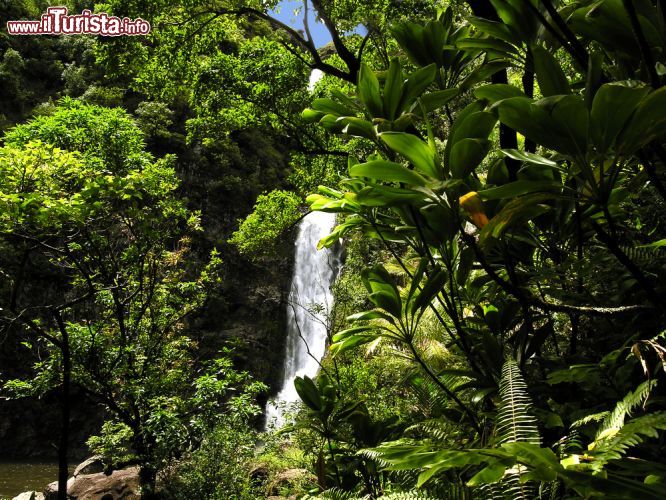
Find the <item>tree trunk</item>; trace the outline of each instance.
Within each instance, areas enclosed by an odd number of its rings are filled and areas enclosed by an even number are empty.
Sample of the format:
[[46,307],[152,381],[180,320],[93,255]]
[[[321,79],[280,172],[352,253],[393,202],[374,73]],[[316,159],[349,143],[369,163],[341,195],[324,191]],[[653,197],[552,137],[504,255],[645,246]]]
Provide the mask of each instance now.
[[[496,11],[489,0],[466,0],[475,16],[493,21],[500,21]],[[499,133],[500,149],[517,149],[518,145],[516,132],[503,124],[500,124]],[[520,166],[520,162],[511,158],[506,158],[505,161],[509,175],[510,180],[513,181],[517,179],[517,173]],[[491,77],[492,84],[508,84],[508,77],[506,69],[494,73]]]
[[156,479],[157,473],[152,466],[146,465],[145,464],[141,466],[139,478],[140,477],[142,499],[147,500],[155,500],[159,497],[156,493]]
[[61,426],[60,441],[58,449],[58,500],[67,500],[67,483],[69,475],[68,466],[68,454],[70,423],[71,405],[70,391],[71,387],[71,358],[68,333],[60,313],[57,309],[53,308],[51,311],[61,333],[62,341],[60,347],[62,358],[61,412]]

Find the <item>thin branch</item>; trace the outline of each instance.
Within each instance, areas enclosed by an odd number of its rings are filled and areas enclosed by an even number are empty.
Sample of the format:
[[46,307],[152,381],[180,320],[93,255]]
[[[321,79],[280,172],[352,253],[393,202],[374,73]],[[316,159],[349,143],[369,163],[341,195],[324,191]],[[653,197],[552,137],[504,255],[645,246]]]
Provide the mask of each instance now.
[[359,60],[354,55],[345,45],[335,25],[326,12],[320,0],[311,0],[314,8],[330,34],[338,55],[345,63],[349,70],[349,74],[352,78],[351,82],[356,83],[356,76],[360,66]]
[[461,228],[461,232],[463,239],[467,245],[471,247],[474,252],[477,259],[486,273],[507,293],[511,295],[520,301],[523,300],[536,307],[548,311],[584,314],[598,316],[607,316],[634,312],[654,310],[654,307],[642,305],[632,305],[612,307],[577,306],[559,303],[550,303],[536,297],[527,295],[524,290],[518,288],[498,275],[496,271],[490,266],[485,257],[476,243],[473,236],[467,233]]
[[[220,9],[212,12],[218,15],[224,15],[247,16],[254,17],[266,21],[275,29],[285,32],[295,44],[310,55],[314,61],[310,66],[319,69],[328,74],[352,83],[356,83],[356,74],[358,70],[358,64],[355,58],[351,55],[354,62],[348,59],[350,53],[337,34],[335,30],[332,34],[335,45],[339,55],[348,67],[349,71],[346,72],[323,61],[313,41],[305,38],[297,30],[261,11],[253,8],[246,7],[235,9]],[[318,9],[321,18],[324,19]],[[313,5],[317,8],[314,2]]]
[[[581,63],[583,71],[586,71],[588,64],[588,54],[585,48],[568,26],[550,0],[541,0],[551,18],[555,23],[557,27],[566,38],[571,46],[574,58]],[[527,5],[532,6],[531,1],[526,2]]]

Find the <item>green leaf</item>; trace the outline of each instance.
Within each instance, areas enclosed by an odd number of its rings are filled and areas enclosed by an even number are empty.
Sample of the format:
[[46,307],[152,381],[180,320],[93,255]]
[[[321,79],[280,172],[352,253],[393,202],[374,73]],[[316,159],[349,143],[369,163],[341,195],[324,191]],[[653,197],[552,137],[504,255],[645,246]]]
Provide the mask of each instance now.
[[536,444],[524,442],[510,442],[501,444],[502,448],[518,458],[521,463],[528,464],[531,470],[528,474],[528,478],[546,482],[557,480],[558,474],[563,468],[554,452],[549,448],[543,448]]
[[309,123],[313,123],[317,122],[327,114],[310,108],[306,108],[302,113],[301,116],[303,120]]
[[562,383],[577,383],[586,380],[593,380],[592,375],[596,379],[598,379],[601,372],[599,366],[595,364],[586,364],[582,365],[573,365],[566,369],[554,371],[547,376],[547,383],[551,385]]
[[399,59],[395,58],[390,61],[387,79],[384,88],[384,109],[386,118],[390,120],[394,120],[401,101],[403,90],[403,74]]
[[[375,328],[371,325],[360,325],[343,330],[333,335],[332,339],[333,343],[337,343],[349,338],[355,336],[359,334],[371,334]],[[377,311],[369,311],[362,314],[367,314],[374,313],[382,315],[383,313]]]
[[313,101],[312,107],[316,110],[321,112],[325,114],[331,114],[341,116],[352,116],[355,114],[353,110],[331,99],[327,98],[318,98]]
[[362,62],[361,65],[358,78],[358,89],[359,97],[365,106],[373,117],[383,117],[383,107],[380,92],[379,82],[375,74],[372,70],[366,63]]
[[[578,132],[568,129],[573,128],[578,129],[582,127],[587,128],[587,110],[581,100],[582,110],[574,109],[563,109],[557,121],[547,112],[546,104],[554,105],[558,102],[551,97],[549,101],[541,100],[537,106],[530,98],[515,97],[502,100],[498,104],[499,118],[501,122],[542,146],[566,154],[576,155],[580,153],[580,148],[573,140],[575,136],[585,142],[586,135],[580,138]],[[582,111],[585,115],[581,121],[580,116]],[[579,123],[571,123],[578,119]],[[574,99],[574,96],[566,96]],[[567,117],[567,112],[571,113]]]
[[554,129],[559,130],[561,135],[565,138],[560,147],[560,152],[575,157],[584,157],[587,153],[589,121],[589,112],[584,102],[583,98],[577,95],[568,95],[547,98],[539,101],[539,104],[546,107],[550,107],[551,122]]
[[378,135],[383,142],[384,142],[394,151],[400,154],[409,160],[418,171],[431,177],[437,179],[442,179],[442,172],[437,168],[436,161],[436,152],[432,150],[429,145],[414,135],[403,132],[385,132]]
[[450,137],[454,145],[462,139],[467,138],[487,139],[494,127],[497,121],[496,116],[492,113],[485,111],[477,111],[458,118],[451,131]]
[[530,48],[533,56],[536,76],[543,97],[570,93],[570,88],[566,77],[557,60],[546,50],[542,46],[535,45]]
[[400,164],[383,160],[374,160],[372,161],[355,165],[350,170],[350,175],[354,177],[366,177],[378,180],[393,182],[399,182],[419,186],[425,186],[427,183],[425,179],[416,172],[407,168]]
[[424,285],[420,293],[416,297],[412,305],[412,315],[419,309],[424,309],[429,306],[432,301],[443,288],[447,282],[448,276],[448,272],[444,269],[439,269],[430,275]]
[[327,114],[320,119],[319,124],[324,128],[330,132],[339,133],[343,130],[345,126],[344,122],[339,119],[339,116],[331,114]]
[[473,172],[481,163],[488,153],[492,144],[488,139],[466,138],[456,142],[451,151],[451,156],[449,162],[452,176],[455,178],[463,179]]
[[522,224],[539,216],[550,210],[550,206],[542,205],[541,202],[549,198],[549,195],[533,194],[514,199],[504,206],[501,211],[491,218],[489,222],[483,227],[479,239],[480,246],[487,246],[491,239],[498,239],[511,227]]
[[392,317],[387,315],[380,311],[373,310],[371,311],[366,311],[353,314],[347,317],[347,321],[352,322],[363,321],[367,321],[377,319],[382,319],[392,323],[394,321]]
[[461,90],[468,90],[478,83],[485,81],[498,72],[509,67],[510,63],[506,61],[498,60],[483,63],[468,74],[459,86]]
[[390,275],[383,266],[378,265],[369,269],[365,269],[362,273],[362,278],[364,283],[370,294],[369,298],[375,304],[397,318],[401,318],[402,301],[397,288],[393,283]]
[[375,306],[380,308],[397,318],[400,318],[401,314],[401,303],[398,296],[397,299],[395,294],[383,290],[379,290],[370,294],[368,298]]
[[428,113],[437,110],[443,107],[460,93],[456,87],[448,89],[431,92],[420,97],[420,101],[427,114]]
[[342,130],[343,133],[354,136],[366,138],[375,141],[377,136],[375,128],[371,123],[363,119],[354,117],[343,117],[338,120],[345,124],[345,126]]
[[424,198],[423,193],[409,189],[380,185],[370,185],[363,188],[357,195],[357,200],[360,205],[365,206],[391,206],[405,204],[416,204]]
[[435,232],[437,238],[441,241],[451,241],[455,235],[457,230],[455,219],[455,215],[452,209],[439,203],[431,203],[421,207],[420,211],[423,215],[428,228]]
[[465,118],[474,113],[481,111],[485,108],[485,104],[481,101],[474,101],[458,113],[454,122],[453,123],[449,132],[449,136],[444,151],[444,157],[448,166],[450,155],[450,153],[454,143],[453,138],[458,128],[460,128]]
[[458,42],[457,46],[458,48],[467,50],[472,49],[478,49],[490,53],[506,57],[510,57],[517,53],[517,48],[513,45],[495,38],[469,38]]
[[476,17],[470,17],[468,21],[480,31],[513,45],[521,45],[522,43],[511,31],[507,25],[501,22],[487,20],[487,19]]
[[[335,88],[331,90],[331,94],[343,105],[346,106],[349,110],[360,111],[361,109],[358,103],[344,93],[340,90]],[[347,114],[353,115],[356,113],[354,112]]]
[[532,42],[536,37],[540,24],[530,10],[525,8],[522,1],[517,2],[510,0],[490,0],[500,18],[510,29],[514,33],[518,36],[520,40],[528,44]]
[[658,248],[666,246],[666,239],[662,239],[657,241],[646,245],[642,245],[641,247],[647,247]]
[[429,64],[429,65],[416,71],[407,77],[403,87],[402,98],[398,109],[403,111],[425,92],[429,85],[433,82],[436,75],[437,69],[436,64]]
[[492,103],[505,99],[513,97],[521,97],[528,98],[520,89],[512,85],[504,84],[490,84],[478,88],[474,90],[474,95],[479,99],[485,99]]
[[662,87],[654,91],[641,101],[632,118],[618,138],[618,148],[624,153],[628,153],[642,146],[663,135],[666,125],[666,114],[664,111],[666,108],[666,87]]
[[413,22],[403,22],[391,27],[391,33],[401,47],[412,61],[418,66],[427,66],[431,62],[425,50],[423,43],[423,38],[424,26]]
[[371,327],[363,326],[348,329],[338,333],[333,337],[330,349],[334,356],[364,344],[369,343],[377,339],[379,335],[377,331]]
[[507,156],[516,160],[536,165],[549,167],[553,168],[557,168],[559,166],[556,162],[546,158],[534,153],[523,151],[515,149],[502,149],[501,151]]
[[546,191],[556,191],[562,189],[562,184],[554,181],[541,181],[519,180],[500,186],[483,190],[478,192],[479,196],[484,200],[493,200],[513,198],[532,193],[538,193]]
[[323,408],[322,400],[316,385],[310,377],[305,376],[304,378],[296,377],[294,384],[297,392],[302,401],[310,408],[315,411],[319,411]]
[[480,485],[498,482],[503,477],[507,467],[500,461],[494,461],[476,474],[467,482],[467,486],[478,486]]
[[615,82],[602,85],[598,90],[593,101],[591,111],[591,132],[592,138],[600,152],[604,153],[614,144],[615,140],[635,111],[639,103],[649,93],[649,88],[645,86],[631,86],[626,82]]

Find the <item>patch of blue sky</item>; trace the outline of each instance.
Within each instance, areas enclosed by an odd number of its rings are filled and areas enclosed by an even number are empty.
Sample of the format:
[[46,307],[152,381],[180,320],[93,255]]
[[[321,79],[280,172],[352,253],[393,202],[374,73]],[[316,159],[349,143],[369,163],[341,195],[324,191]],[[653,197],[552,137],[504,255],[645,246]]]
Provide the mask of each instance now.
[[[270,15],[294,29],[304,31],[304,0],[281,0],[275,10],[268,11]],[[319,48],[327,44],[331,41],[331,36],[324,24],[316,20],[316,12],[310,3],[309,5],[308,12],[308,24],[315,46]],[[368,32],[364,26],[360,25],[352,32],[364,35]]]

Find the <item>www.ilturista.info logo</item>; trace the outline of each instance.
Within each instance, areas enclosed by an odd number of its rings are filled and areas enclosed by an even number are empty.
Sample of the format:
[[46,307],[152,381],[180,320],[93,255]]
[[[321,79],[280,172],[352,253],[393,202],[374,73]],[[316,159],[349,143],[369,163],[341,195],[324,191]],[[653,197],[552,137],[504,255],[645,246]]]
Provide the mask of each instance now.
[[7,21],[7,30],[10,35],[50,35],[73,34],[88,34],[108,36],[143,35],[150,33],[151,29],[150,23],[140,18],[135,19],[123,18],[102,13],[93,13],[89,10],[84,10],[78,15],[68,15],[68,7],[60,6],[58,7],[49,7],[40,20],[14,21]]

